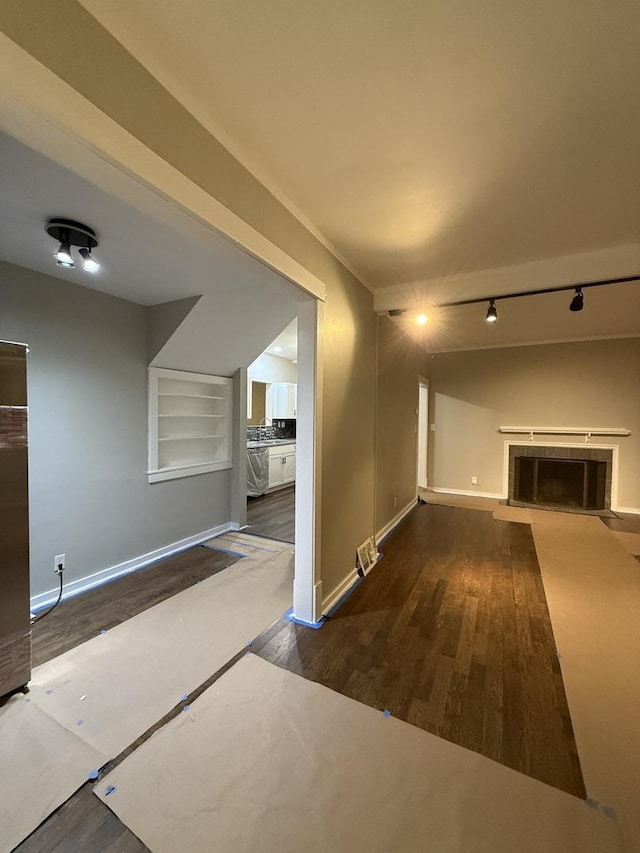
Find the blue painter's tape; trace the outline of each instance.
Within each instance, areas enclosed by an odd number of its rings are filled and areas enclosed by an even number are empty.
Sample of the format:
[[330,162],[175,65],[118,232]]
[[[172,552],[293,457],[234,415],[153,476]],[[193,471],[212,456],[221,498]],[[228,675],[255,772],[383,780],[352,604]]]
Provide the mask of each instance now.
[[108,785],[106,789],[105,790],[105,796],[109,796],[117,790],[116,786],[112,785]]
[[182,710],[182,712],[188,712],[190,709],[190,705],[185,705]]
[[78,725],[76,726],[82,726],[84,724],[84,720],[78,720],[76,724]]
[[311,623],[298,618],[293,613],[293,608],[291,608],[285,612],[284,616],[288,621],[317,630],[323,627],[328,618],[324,616],[317,622]]
[[94,769],[89,772],[88,777],[89,780],[94,780],[98,778],[99,773],[98,769]]
[[54,692],[53,691],[52,689],[48,689],[44,692],[46,692],[46,695],[50,695]]
[[180,697],[181,701],[186,702],[188,698],[188,694],[185,693]]
[[587,798],[585,801],[586,805],[590,807],[591,808],[598,808],[599,806],[599,802],[595,799],[591,798]]
[[250,647],[252,644],[252,640],[250,640],[247,642],[247,646]]
[[605,815],[610,818],[614,820],[617,820],[617,816],[615,811],[612,807],[608,806],[602,806],[602,810]]
[[106,629],[102,629],[100,632],[100,635],[104,635],[108,632],[107,631]]
[[385,718],[389,718],[391,715],[391,711],[387,709],[383,711],[383,715]]

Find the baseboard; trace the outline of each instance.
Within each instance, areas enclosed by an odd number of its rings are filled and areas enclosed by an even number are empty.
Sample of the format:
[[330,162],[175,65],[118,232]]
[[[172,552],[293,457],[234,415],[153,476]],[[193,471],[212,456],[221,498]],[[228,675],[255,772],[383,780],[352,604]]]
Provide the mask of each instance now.
[[487,498],[501,500],[506,500],[507,496],[501,493],[496,493],[482,492],[475,490],[463,490],[451,488],[443,488],[429,487],[427,491],[431,491],[442,494],[449,494],[463,496]]
[[618,506],[611,511],[616,512],[640,515],[640,508],[636,507],[626,507]]
[[381,544],[414,508],[417,504],[417,497],[409,502],[402,510],[377,532],[376,537],[376,544],[379,548]]
[[[126,561],[104,569],[68,583],[63,587],[62,600],[68,599],[120,577],[149,565],[159,560],[180,552],[211,538],[234,529],[232,522],[228,522]],[[30,604],[31,612],[36,612],[54,603],[58,596],[58,587],[31,597]]]
[[321,612],[323,617],[350,591],[351,587],[357,583],[359,579],[358,571],[355,567],[347,575],[339,585],[323,600]]

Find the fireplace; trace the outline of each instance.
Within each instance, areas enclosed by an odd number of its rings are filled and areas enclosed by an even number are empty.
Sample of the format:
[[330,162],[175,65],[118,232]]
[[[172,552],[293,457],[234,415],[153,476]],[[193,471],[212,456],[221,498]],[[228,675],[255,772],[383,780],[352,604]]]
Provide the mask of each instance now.
[[578,511],[594,511],[611,509],[612,451],[607,449],[583,447],[528,445],[509,445],[509,503],[563,508]]

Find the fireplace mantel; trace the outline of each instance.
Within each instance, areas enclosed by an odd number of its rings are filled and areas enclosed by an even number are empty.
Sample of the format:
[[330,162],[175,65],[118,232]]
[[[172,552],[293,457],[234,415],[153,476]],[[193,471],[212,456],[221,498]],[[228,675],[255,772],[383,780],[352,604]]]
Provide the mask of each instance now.
[[569,428],[561,427],[506,426],[500,426],[498,432],[505,434],[518,434],[529,435],[533,441],[533,435],[561,435],[574,436],[572,435],[584,436],[587,443],[591,436],[604,436],[627,437],[631,435],[631,431],[625,428],[583,427],[573,427]]

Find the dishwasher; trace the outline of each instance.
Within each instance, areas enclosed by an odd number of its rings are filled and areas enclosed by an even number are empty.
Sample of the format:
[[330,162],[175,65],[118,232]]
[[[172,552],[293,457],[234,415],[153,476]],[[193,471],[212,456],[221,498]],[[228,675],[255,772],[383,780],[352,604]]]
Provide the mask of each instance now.
[[266,491],[268,487],[269,463],[269,452],[268,448],[250,448],[247,452],[247,496],[252,497],[257,497],[263,495]]

